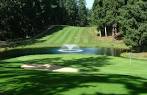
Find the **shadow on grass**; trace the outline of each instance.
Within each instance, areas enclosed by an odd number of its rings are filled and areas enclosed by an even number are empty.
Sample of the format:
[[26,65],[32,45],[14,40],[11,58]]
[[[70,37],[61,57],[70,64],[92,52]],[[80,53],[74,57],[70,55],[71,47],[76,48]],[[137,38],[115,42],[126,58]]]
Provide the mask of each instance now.
[[[98,72],[100,67],[103,67],[107,65],[111,65],[109,61],[111,58],[104,56],[98,56],[96,57],[90,57],[74,59],[65,59],[61,57],[39,59],[37,59],[26,61],[21,61],[17,60],[14,62],[9,62],[1,61],[0,64],[0,93],[4,94],[5,95],[66,95],[117,95],[138,95],[143,93],[147,94],[147,86],[146,88],[147,83],[147,79],[139,77],[131,76],[132,75],[112,74],[99,74],[89,73],[92,72]],[[71,66],[79,68],[82,71],[79,73],[55,73],[51,72],[41,71],[26,70],[20,69],[20,65],[23,63],[38,64],[55,64],[65,66]],[[120,91],[119,93],[119,89],[124,89]],[[117,85],[121,85],[121,88],[120,86],[118,87]]]
[[[38,60],[23,61],[10,62],[4,63],[2,60],[0,63],[1,67],[0,68],[0,92],[5,94],[8,95],[64,95],[64,93],[68,92],[69,94],[67,95],[76,95],[71,91],[74,90],[80,93],[79,95],[138,95],[141,93],[147,93],[147,86],[146,88],[147,83],[147,79],[144,79],[139,77],[135,77],[130,75],[110,74],[88,74],[88,72],[92,72],[97,71],[98,73],[99,67],[102,67],[106,65],[110,65],[108,61],[112,59],[106,58],[108,57],[102,56],[104,57],[92,57],[76,59],[69,60],[65,60],[60,57],[53,58],[49,58]],[[65,66],[75,66],[81,70],[81,73],[75,74],[64,74],[48,72],[43,71],[23,70],[19,68],[19,67],[21,63],[31,63],[44,64],[48,63],[55,64],[59,64]],[[124,93],[122,92],[117,92],[117,87],[113,86],[118,84],[119,85],[123,85],[124,89]],[[90,88],[94,88],[89,91],[93,94],[88,94],[88,92],[79,90],[83,89],[88,91]],[[105,86],[99,89],[100,85],[102,84],[106,84]],[[107,88],[108,85],[108,88],[110,84],[110,89],[109,87],[110,93]],[[94,89],[98,89],[96,90],[92,90]]]
[[17,60],[19,61],[10,62],[0,61],[0,67],[5,68],[12,68],[12,69],[16,68],[20,68],[20,66],[22,63],[25,64],[51,64],[59,66],[68,67],[72,67],[77,68],[81,71],[79,72],[98,72],[100,66],[101,67],[102,67],[106,65],[110,65],[109,64],[108,60],[112,60],[108,57],[104,56],[100,56],[96,57],[88,57],[84,58],[74,59],[67,60],[61,57],[50,58],[36,59],[31,60],[27,61],[21,61]]
[[47,30],[34,37],[24,41],[13,42],[15,43],[10,44],[10,47],[22,46],[31,45],[35,43],[41,43],[45,41],[46,40],[39,40],[41,41],[37,40],[37,39],[45,37],[49,35],[51,35],[59,31],[60,30],[61,30],[65,27],[67,26],[56,26],[54,27],[50,30],[47,29]]
[[[37,71],[26,71],[20,70],[22,71],[17,70],[19,71],[7,71],[7,73],[6,73],[0,71],[1,74],[0,77],[2,80],[6,79],[5,81],[1,81],[0,90],[1,92],[6,94],[7,95],[65,95],[60,93],[68,92],[71,94],[67,94],[69,95],[75,95],[73,92],[70,93],[70,91],[78,88],[79,91],[84,88],[86,90],[87,90],[92,87],[93,88],[99,88],[98,84],[106,83],[107,84],[106,87],[107,89],[107,85],[112,84],[119,84],[123,85],[127,92],[127,93],[122,94],[118,92],[116,93],[114,90],[114,94],[110,87],[109,90],[110,88],[110,93],[107,92],[109,91],[101,91],[101,89],[98,89],[95,92],[95,89],[92,93],[94,94],[89,94],[85,92],[87,91],[81,92],[77,95],[139,95],[141,93],[147,93],[147,86],[146,88],[147,83],[147,79],[126,75],[110,74],[103,74],[99,75],[93,74],[66,74],[52,73]],[[103,90],[106,88],[104,87],[102,90]],[[115,88],[116,90],[119,88]]]
[[0,52],[0,60],[9,59],[9,58],[13,58],[21,56],[31,55],[40,54],[51,54],[50,48],[51,49],[53,48],[49,47],[41,47],[39,48],[26,48],[14,49],[2,52]]

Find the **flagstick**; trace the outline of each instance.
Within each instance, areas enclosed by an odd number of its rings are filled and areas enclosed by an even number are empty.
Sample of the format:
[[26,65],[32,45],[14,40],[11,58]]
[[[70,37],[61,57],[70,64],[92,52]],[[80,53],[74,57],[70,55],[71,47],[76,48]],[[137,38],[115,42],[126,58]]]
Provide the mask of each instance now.
[[131,49],[129,54],[130,62],[130,66],[132,63],[132,47],[129,48]]
[[132,62],[131,52],[129,53],[130,59],[130,64],[131,66]]

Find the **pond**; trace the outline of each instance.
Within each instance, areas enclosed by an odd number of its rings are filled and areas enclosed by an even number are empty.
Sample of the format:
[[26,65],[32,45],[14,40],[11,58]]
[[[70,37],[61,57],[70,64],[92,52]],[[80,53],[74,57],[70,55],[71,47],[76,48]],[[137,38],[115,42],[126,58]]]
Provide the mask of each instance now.
[[100,55],[115,56],[119,57],[121,53],[126,51],[128,50],[123,49],[107,48],[79,48],[83,50],[80,52],[60,52],[59,49],[61,48],[55,47],[53,48],[32,48],[34,49],[30,48],[24,49],[19,49],[11,50],[0,53],[0,57],[1,59],[4,58],[9,58],[22,56],[29,55],[44,54],[72,54],[70,53],[75,54],[91,54]]

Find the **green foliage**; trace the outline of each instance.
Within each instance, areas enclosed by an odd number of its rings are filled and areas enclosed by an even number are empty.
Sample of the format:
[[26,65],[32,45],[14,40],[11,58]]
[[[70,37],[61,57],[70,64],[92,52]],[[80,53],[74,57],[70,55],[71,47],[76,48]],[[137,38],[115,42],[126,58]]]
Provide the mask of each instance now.
[[65,14],[66,16],[64,18],[66,22],[66,24],[71,25],[77,25],[76,21],[78,12],[77,0],[64,0]]
[[85,0],[79,0],[78,8],[79,20],[79,25],[82,26],[88,25],[87,24],[87,15],[86,2]]
[[[57,20],[58,22],[58,17],[56,12],[59,12],[60,8],[59,7],[58,0],[28,0],[30,1],[24,0],[14,0],[16,1],[10,0],[3,0],[1,3],[2,7],[0,9],[0,28],[1,32],[6,32],[5,37],[12,38],[24,38],[27,36],[32,36],[37,33],[38,33],[40,29],[41,29],[45,26],[49,24],[55,24]],[[56,7],[53,7],[54,6]]]
[[119,15],[120,13],[119,11],[122,6],[126,4],[125,1],[126,0],[120,0],[122,1],[118,0],[95,0],[92,11],[91,20],[91,24],[96,25],[98,25],[98,27],[103,33],[104,31],[104,27],[106,27],[108,32],[110,33],[108,34],[111,34],[113,30],[114,26],[116,26],[117,31],[115,32],[120,32],[118,31],[120,27],[118,26],[120,23],[120,19]]
[[134,47],[132,48],[141,47],[145,45],[147,41],[145,40],[147,39],[146,34],[147,32],[145,28],[146,27],[147,19],[147,2],[144,0],[95,0],[92,11],[91,19],[91,23],[94,25],[98,25],[99,29],[100,29],[103,31],[104,31],[104,27],[106,27],[109,29],[106,31],[111,32],[112,32],[113,26],[115,24],[117,24],[117,31],[123,33],[125,43],[129,46]]
[[135,4],[132,4],[132,3],[125,7],[127,8],[123,10],[127,11],[125,13],[125,14],[126,15],[122,14],[124,19],[122,20],[126,21],[124,22],[122,28],[123,26],[124,36],[125,43],[133,48],[139,48],[140,51],[144,45],[145,47],[145,45],[147,41],[147,23],[146,25],[147,21],[147,7],[145,6],[147,3],[147,2],[141,1],[137,1],[139,2],[135,2]]
[[35,35],[39,33],[46,27],[47,27],[50,25],[58,25],[62,24],[75,25],[79,25],[79,23],[83,25],[83,27],[86,23],[86,18],[85,1],[80,2],[79,7],[78,5],[78,1],[76,0],[28,0],[30,1],[24,0],[1,0],[0,5],[0,40],[14,39],[19,38],[27,38]]

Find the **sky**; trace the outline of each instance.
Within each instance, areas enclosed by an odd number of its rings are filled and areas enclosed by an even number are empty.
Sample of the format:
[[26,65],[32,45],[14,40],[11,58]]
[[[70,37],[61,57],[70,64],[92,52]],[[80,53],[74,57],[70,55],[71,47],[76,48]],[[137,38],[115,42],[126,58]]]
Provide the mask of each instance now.
[[95,0],[86,0],[87,6],[85,6],[89,9],[91,9],[93,5],[94,1]]

